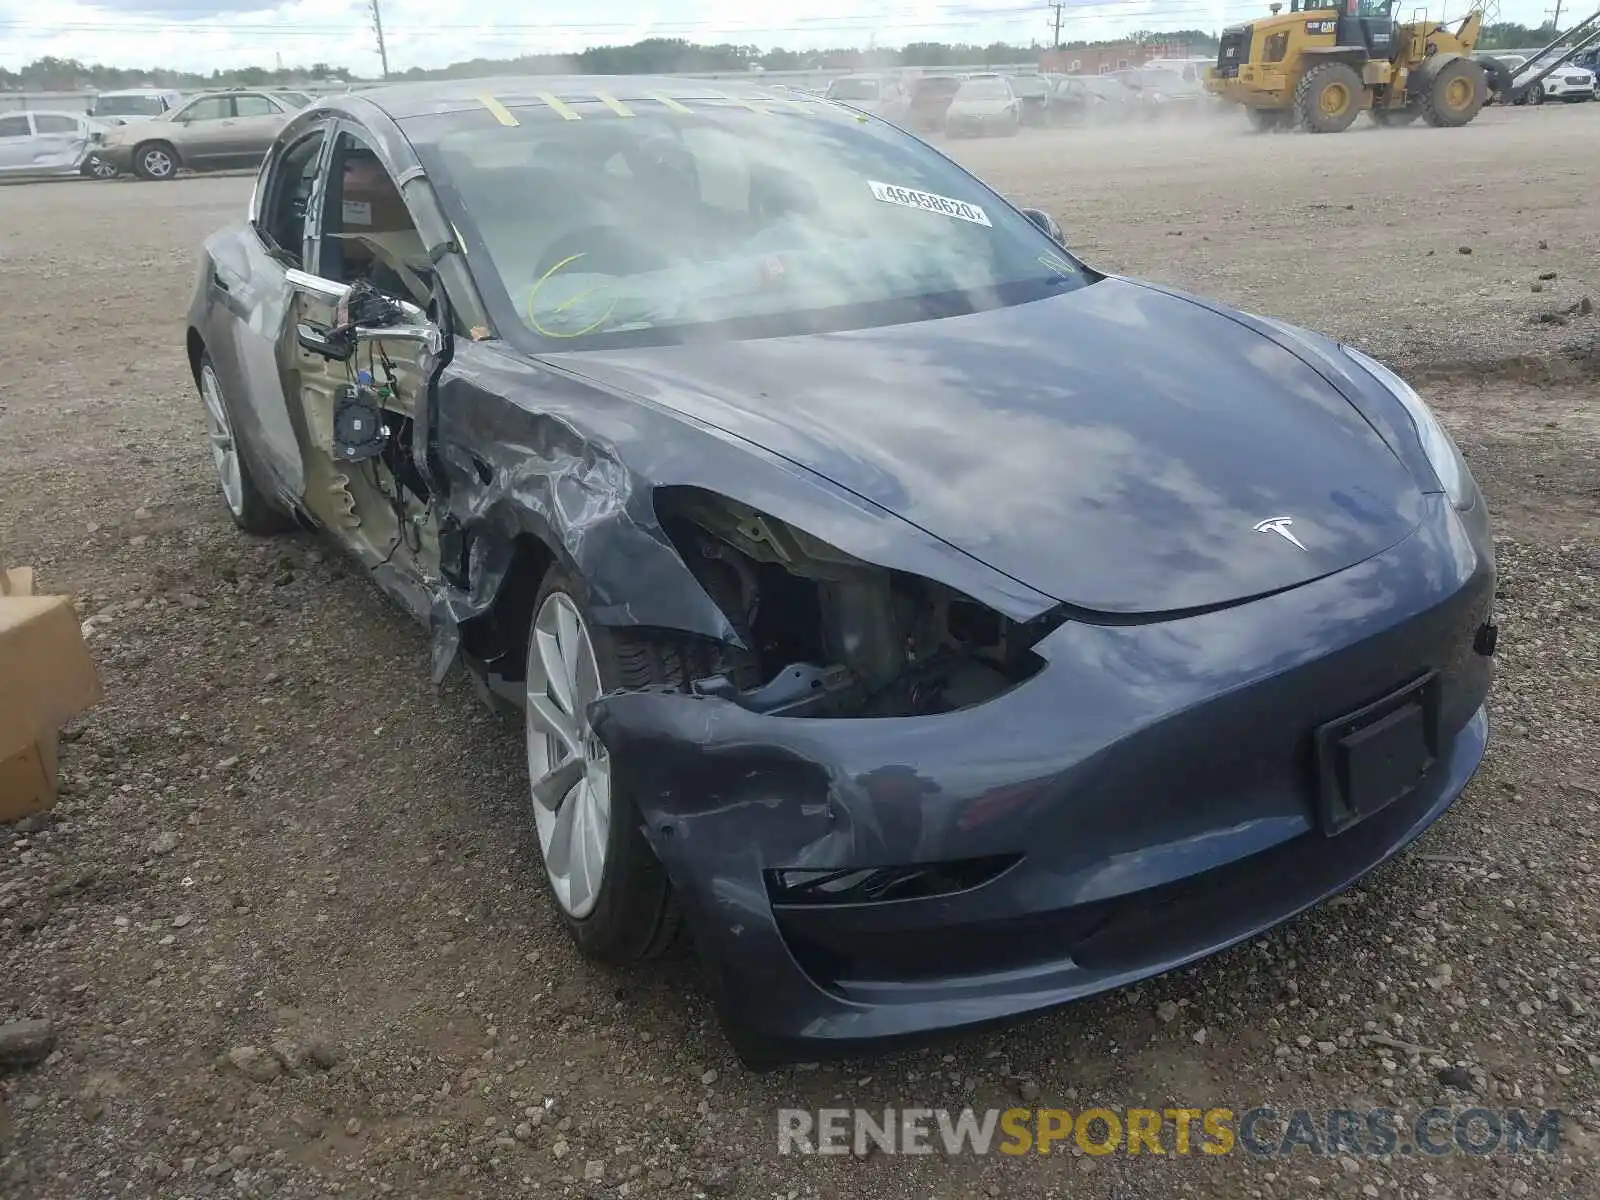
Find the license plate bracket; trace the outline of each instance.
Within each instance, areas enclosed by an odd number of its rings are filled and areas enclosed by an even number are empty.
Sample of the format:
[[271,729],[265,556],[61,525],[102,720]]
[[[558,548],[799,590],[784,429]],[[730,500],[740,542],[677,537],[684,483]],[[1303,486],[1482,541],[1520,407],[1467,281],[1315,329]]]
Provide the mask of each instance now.
[[1385,697],[1322,726],[1315,731],[1318,824],[1324,836],[1333,837],[1412,792],[1440,756],[1440,683],[1436,672],[1430,672]]

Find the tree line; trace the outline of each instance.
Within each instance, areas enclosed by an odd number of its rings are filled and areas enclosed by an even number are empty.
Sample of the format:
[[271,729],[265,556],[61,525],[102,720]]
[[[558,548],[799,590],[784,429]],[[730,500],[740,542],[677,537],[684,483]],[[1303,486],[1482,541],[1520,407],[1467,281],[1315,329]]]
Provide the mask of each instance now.
[[[592,47],[572,55],[528,55],[511,58],[478,58],[435,69],[412,68],[391,73],[390,79],[469,78],[500,74],[602,74],[615,75],[750,70],[791,71],[806,70],[841,71],[1035,62],[1047,47],[1041,44],[913,42],[899,48],[844,48],[804,51],[731,43],[704,45],[681,39],[650,38],[629,45]],[[266,86],[358,78],[348,68],[321,62],[282,69],[248,67],[200,73],[158,68],[135,69],[83,63],[77,59],[45,56],[13,72],[0,67],[0,90],[67,91],[89,88],[100,90],[146,86],[191,90],[231,86]],[[1136,31],[1120,39],[1062,42],[1062,50],[1131,44],[1160,47],[1188,56],[1209,56],[1217,51],[1217,36],[1201,29],[1170,31]],[[1484,25],[1478,47],[1484,50],[1528,48],[1543,45],[1557,37],[1553,26],[1530,27],[1511,21]]]

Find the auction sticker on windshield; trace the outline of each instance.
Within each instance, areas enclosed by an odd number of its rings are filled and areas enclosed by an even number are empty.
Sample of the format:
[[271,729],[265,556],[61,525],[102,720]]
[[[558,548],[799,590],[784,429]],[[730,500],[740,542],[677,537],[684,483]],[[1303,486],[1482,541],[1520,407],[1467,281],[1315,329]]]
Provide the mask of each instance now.
[[875,198],[881,201],[912,208],[918,208],[989,227],[993,227],[983,208],[971,203],[910,188],[869,180],[869,186]]

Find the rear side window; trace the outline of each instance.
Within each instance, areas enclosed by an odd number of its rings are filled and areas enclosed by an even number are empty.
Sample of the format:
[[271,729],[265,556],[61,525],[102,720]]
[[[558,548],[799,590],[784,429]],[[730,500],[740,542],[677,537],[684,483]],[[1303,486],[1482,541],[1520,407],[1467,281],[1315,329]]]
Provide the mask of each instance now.
[[233,113],[231,97],[208,97],[194,101],[179,114],[182,119],[190,121],[201,121],[216,120],[231,117]]
[[234,98],[235,112],[238,117],[255,117],[277,115],[280,111],[278,107],[265,96],[255,95],[241,95]]
[[32,134],[27,116],[9,116],[0,118],[0,137],[26,137]]

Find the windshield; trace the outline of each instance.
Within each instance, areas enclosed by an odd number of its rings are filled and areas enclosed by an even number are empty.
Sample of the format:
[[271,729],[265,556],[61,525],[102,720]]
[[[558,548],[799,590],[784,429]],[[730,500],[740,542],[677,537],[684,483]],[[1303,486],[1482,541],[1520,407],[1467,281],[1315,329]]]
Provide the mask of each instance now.
[[120,96],[103,96],[95,98],[91,114],[98,117],[115,116],[158,116],[166,111],[160,96],[149,95],[124,95]]
[[454,222],[462,231],[487,301],[514,319],[541,350],[566,350],[789,334],[922,320],[1035,299],[1082,284],[1085,274],[1033,225],[944,158],[894,128],[814,105],[793,105],[789,111],[700,107],[677,113],[640,99],[624,105],[634,116],[623,121],[605,107],[566,102],[581,119],[559,119],[538,107],[520,106],[515,127],[498,124],[488,112],[420,117],[403,123]]
[[879,86],[877,80],[865,79],[836,80],[827,90],[830,98],[848,102],[852,101],[875,100],[879,94]]
[[274,95],[291,106],[302,107],[311,104],[311,97],[304,93],[293,91],[277,91]]
[[997,79],[982,79],[968,81],[962,85],[955,98],[960,101],[999,100],[1009,99],[1010,94],[1004,81]]

